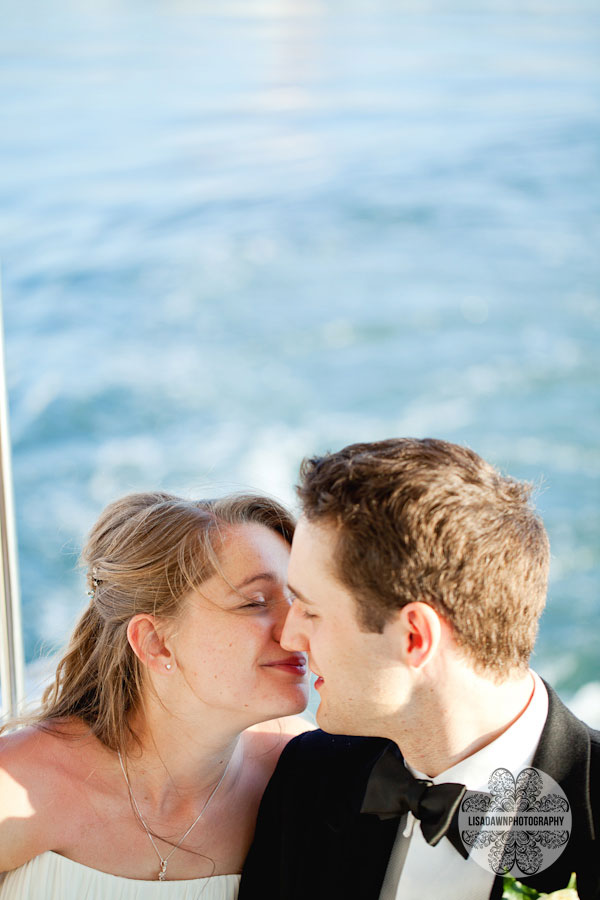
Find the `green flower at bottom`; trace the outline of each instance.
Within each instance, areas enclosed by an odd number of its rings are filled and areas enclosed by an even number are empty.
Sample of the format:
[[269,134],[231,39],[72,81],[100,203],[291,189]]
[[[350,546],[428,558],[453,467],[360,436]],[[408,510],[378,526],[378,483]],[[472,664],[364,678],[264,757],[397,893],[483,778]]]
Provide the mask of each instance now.
[[541,893],[533,888],[523,884],[510,876],[504,876],[502,900],[579,900],[576,885],[576,877],[574,872],[572,874],[567,887],[550,893]]

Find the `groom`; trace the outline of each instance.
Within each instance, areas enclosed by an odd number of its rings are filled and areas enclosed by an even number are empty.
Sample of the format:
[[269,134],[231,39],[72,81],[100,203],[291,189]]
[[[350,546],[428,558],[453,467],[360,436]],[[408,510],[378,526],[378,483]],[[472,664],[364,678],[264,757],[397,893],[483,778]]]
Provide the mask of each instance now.
[[[295,596],[281,639],[282,647],[308,653],[321,702],[316,716],[322,731],[306,733],[288,744],[262,802],[255,839],[242,877],[240,900],[500,900],[503,873],[517,860],[531,876],[518,879],[545,893],[564,888],[575,871],[581,900],[600,899],[600,736],[575,718],[552,691],[528,666],[546,593],[549,547],[544,526],[529,504],[529,487],[502,475],[471,450],[439,440],[394,439],[350,447],[303,463],[298,491],[303,511],[293,542],[288,581]],[[573,819],[569,830],[517,831],[491,863],[495,832],[464,829],[464,807],[473,798],[487,809],[498,783],[489,779],[500,768],[509,811],[513,780],[529,766],[552,778],[564,792]]]

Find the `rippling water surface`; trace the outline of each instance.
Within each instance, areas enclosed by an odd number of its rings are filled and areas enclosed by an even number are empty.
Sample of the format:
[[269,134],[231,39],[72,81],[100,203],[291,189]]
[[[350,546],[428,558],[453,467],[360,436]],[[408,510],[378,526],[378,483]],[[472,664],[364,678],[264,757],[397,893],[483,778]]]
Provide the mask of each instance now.
[[2,3],[0,102],[3,121],[0,149],[1,256],[26,649],[28,660],[59,645],[86,597],[74,562],[84,534],[106,501],[128,490],[159,487],[196,495],[252,485],[288,500],[301,456],[354,441],[400,434],[433,435],[468,444],[508,472],[539,484],[538,504],[552,538],[553,566],[549,605],[541,627],[536,666],[567,695],[600,678],[597,644],[600,576],[600,421],[598,408],[600,312],[600,13],[592,2],[308,2],[83,2]]

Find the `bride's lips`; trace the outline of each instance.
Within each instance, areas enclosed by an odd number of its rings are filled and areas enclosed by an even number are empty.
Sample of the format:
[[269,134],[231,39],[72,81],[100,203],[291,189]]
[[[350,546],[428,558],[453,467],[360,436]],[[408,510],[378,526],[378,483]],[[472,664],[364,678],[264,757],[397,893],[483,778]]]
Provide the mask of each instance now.
[[304,676],[307,672],[307,661],[304,655],[295,654],[290,656],[264,664],[264,666],[297,675]]

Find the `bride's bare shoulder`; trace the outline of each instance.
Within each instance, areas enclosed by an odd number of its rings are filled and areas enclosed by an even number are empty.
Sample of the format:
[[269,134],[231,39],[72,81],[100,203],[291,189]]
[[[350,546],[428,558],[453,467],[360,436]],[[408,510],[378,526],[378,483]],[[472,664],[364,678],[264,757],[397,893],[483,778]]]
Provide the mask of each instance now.
[[[43,773],[47,775],[53,758],[55,754],[54,745],[57,739],[54,733],[35,726],[30,726],[0,737],[0,777],[3,781],[5,787],[9,788],[11,784],[18,784],[25,788],[29,788],[39,780],[43,780]],[[0,808],[5,808],[7,795],[4,791],[0,791]]]
[[60,811],[68,811],[74,797],[75,785],[69,773],[73,768],[73,743],[59,728],[31,726],[0,737],[0,872],[17,867],[45,850],[52,849],[52,841],[61,839],[61,822],[68,823],[68,815],[61,816]]
[[90,740],[89,731],[76,721],[60,723],[46,723],[25,727],[0,737],[0,771],[6,776],[18,777],[29,785],[41,781],[45,783],[49,777],[59,777],[68,773],[73,755],[81,755],[84,742],[96,743],[94,738]]

